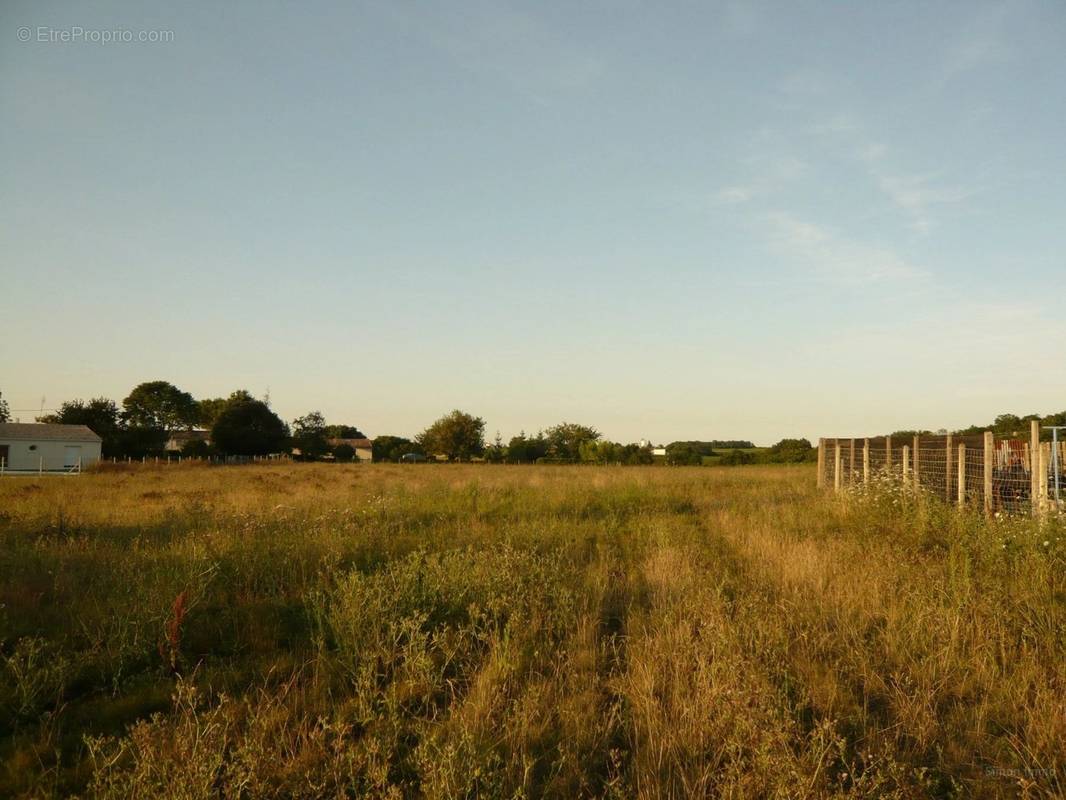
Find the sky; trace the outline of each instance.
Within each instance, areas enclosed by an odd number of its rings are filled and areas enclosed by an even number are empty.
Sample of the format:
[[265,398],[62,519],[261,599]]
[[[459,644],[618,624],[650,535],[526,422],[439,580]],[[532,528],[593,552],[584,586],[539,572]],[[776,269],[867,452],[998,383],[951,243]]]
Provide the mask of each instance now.
[[223,396],[240,387],[262,396],[288,421],[312,409],[370,434],[413,435],[454,407],[479,415],[505,438],[565,421],[594,425],[613,441],[746,438],[765,445],[786,436],[864,436],[899,429],[965,427],[1001,414],[1066,410],[1066,5],[1058,0],[1003,2],[454,2],[51,3],[7,0],[0,13],[0,391],[22,421],[72,398],[123,397],[142,380],[167,379],[197,397]]

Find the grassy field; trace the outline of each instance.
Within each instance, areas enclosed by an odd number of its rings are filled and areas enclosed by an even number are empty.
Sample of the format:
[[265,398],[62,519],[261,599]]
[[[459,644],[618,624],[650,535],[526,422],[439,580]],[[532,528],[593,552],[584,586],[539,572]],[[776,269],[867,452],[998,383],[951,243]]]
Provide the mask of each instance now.
[[0,486],[0,797],[80,795],[117,798],[298,797],[1061,797],[1066,790],[1066,543],[1062,528],[1024,520],[985,521],[891,492],[840,501],[816,494],[813,467],[699,468],[288,465],[221,468],[181,466],[110,469],[76,478],[4,478]]

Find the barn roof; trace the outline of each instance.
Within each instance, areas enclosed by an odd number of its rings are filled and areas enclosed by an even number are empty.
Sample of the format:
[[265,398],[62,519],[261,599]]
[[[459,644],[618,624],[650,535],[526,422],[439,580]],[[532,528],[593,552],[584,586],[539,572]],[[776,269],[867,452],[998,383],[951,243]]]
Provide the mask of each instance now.
[[74,441],[81,442],[98,442],[102,441],[100,437],[85,425],[74,425],[43,423],[0,423],[0,440]]

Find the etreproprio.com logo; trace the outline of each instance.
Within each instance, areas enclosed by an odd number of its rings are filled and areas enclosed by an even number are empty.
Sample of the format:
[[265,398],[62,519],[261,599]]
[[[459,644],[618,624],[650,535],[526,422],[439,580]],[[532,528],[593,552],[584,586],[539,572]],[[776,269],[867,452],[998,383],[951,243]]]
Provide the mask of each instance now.
[[137,30],[125,28],[87,28],[80,26],[72,26],[63,28],[48,26],[22,26],[17,29],[16,36],[20,42],[74,44],[167,43],[174,41],[174,30]]

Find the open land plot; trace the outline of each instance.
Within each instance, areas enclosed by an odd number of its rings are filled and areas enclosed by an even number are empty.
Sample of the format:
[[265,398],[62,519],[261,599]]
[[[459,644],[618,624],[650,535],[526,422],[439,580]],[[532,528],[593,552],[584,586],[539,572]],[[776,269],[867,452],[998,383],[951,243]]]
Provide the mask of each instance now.
[[1066,787],[1066,543],[1060,523],[1015,519],[986,520],[897,493],[830,499],[815,492],[813,467],[667,468],[333,465],[287,464],[224,468],[179,466],[106,469],[77,478],[3,479],[0,488],[0,796],[197,797],[878,797],[1061,796]]

